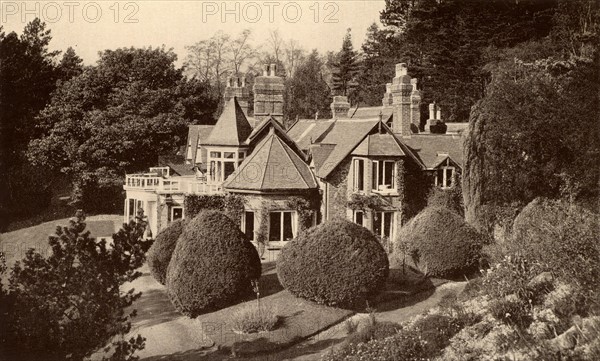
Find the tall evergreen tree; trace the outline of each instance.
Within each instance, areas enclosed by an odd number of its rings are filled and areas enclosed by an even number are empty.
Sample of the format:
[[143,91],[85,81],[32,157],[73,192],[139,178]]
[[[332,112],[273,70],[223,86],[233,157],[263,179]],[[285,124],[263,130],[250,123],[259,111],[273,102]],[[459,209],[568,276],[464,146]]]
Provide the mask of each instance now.
[[331,114],[330,108],[331,98],[331,92],[329,87],[323,78],[322,70],[324,65],[317,51],[313,50],[302,65],[300,65],[294,75],[288,83],[288,90],[290,94],[290,103],[288,109],[288,119],[292,122],[297,118],[314,118],[318,112],[319,118],[330,118]]
[[82,73],[83,69],[83,60],[77,55],[75,51],[72,47],[68,47],[63,56],[58,66],[60,80],[65,81],[77,76]]
[[341,50],[338,53],[334,62],[330,66],[332,69],[332,90],[338,95],[348,96],[351,103],[355,98],[355,90],[357,86],[356,77],[359,70],[359,64],[357,54],[354,50],[353,47],[351,35],[351,29],[348,29],[343,41]]

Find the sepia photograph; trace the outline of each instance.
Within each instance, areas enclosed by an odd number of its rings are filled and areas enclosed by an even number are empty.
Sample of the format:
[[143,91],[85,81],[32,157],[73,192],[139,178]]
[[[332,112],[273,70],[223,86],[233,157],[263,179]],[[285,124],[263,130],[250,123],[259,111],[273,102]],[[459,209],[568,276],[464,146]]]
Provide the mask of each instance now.
[[66,1],[2,0],[0,4],[0,361],[284,361],[600,361],[600,0],[70,0]]

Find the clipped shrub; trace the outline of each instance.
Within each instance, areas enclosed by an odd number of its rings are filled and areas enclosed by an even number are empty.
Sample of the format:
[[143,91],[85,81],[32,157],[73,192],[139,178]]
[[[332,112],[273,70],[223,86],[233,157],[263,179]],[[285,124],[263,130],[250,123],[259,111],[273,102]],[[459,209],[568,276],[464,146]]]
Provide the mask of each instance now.
[[178,311],[190,317],[195,317],[199,314],[224,308],[240,301],[253,293],[251,281],[260,277],[261,271],[261,263],[255,247],[249,242],[234,222],[222,213],[217,211],[204,211],[192,220],[187,222],[178,241],[170,263],[168,267],[166,283],[169,298]]
[[177,242],[184,228],[184,220],[177,220],[160,232],[158,234],[153,244],[149,250],[147,255],[147,259],[151,274],[158,282],[164,285],[166,280],[167,269]]
[[439,187],[432,187],[428,195],[427,202],[427,207],[443,207],[454,211],[461,216],[464,216],[464,204],[462,194],[462,190],[459,181],[456,185],[449,189],[443,189]]
[[265,307],[259,307],[252,302],[234,313],[231,320],[232,326],[232,330],[235,332],[246,334],[275,330],[279,318],[274,309]]
[[397,245],[399,252],[408,254],[420,270],[429,275],[444,277],[449,277],[471,272],[478,269],[483,244],[487,243],[487,237],[465,222],[463,218],[454,212],[443,207],[428,207],[408,222],[399,232]]
[[303,232],[283,248],[277,260],[277,273],[282,286],[296,296],[327,305],[344,307],[363,306],[367,298],[374,295],[384,288],[389,271],[389,265],[387,255],[375,236],[365,228],[346,220],[336,220],[324,223]]
[[526,206],[516,218],[513,225],[513,237],[510,243],[509,248],[512,253],[520,255],[532,262],[541,265],[540,271],[550,271],[562,277],[566,281],[575,281],[586,289],[600,289],[600,225],[599,216],[581,207],[562,201],[538,198]]

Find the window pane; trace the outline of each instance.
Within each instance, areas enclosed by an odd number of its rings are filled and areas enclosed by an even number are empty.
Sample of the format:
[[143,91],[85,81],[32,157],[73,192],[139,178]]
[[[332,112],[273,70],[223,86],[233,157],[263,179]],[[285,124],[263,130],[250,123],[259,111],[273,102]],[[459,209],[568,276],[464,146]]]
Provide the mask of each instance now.
[[245,213],[245,227],[244,232],[247,237],[251,240],[254,240],[254,212],[248,211],[246,212]]
[[[384,162],[380,161],[377,162],[379,163],[378,170],[378,186],[380,186],[384,184]],[[379,190],[379,187],[378,188]]]
[[133,199],[129,199],[129,217],[133,217],[135,214],[135,200]]
[[235,157],[235,152],[224,152],[224,158],[226,158],[231,159]]
[[271,212],[269,215],[269,241],[276,241],[274,242],[280,241],[281,233],[280,235],[281,227],[281,212]]
[[375,216],[373,222],[373,231],[375,235],[380,236],[381,234],[382,212],[375,212]]
[[436,185],[441,186],[443,186],[444,178],[443,179],[444,174],[444,170],[443,169],[439,169],[437,170],[436,181]]
[[233,173],[235,169],[235,163],[233,162],[224,162],[224,179],[228,179],[226,178]]
[[393,173],[394,163],[389,161],[387,161],[383,163],[385,168],[384,175],[384,184],[390,186],[391,189],[393,182]]
[[173,221],[184,218],[183,217],[183,209],[180,207],[175,207],[177,208],[173,208],[173,215],[172,219]]
[[392,224],[393,213],[391,212],[385,212],[384,215],[384,230],[383,235],[389,238],[391,236]]
[[452,185],[452,177],[453,169],[449,168],[446,169],[446,173],[445,186],[447,187],[451,187]]
[[292,213],[290,212],[284,212],[283,215],[283,240],[286,241],[293,239],[292,224]]
[[361,212],[355,212],[355,223],[362,226],[363,224],[363,213]]
[[364,190],[364,161],[360,159],[356,159],[358,160],[355,160],[355,179],[356,189],[361,191]]
[[221,158],[221,152],[210,152],[210,157],[213,158]]
[[379,163],[377,161],[373,161],[372,164],[372,188],[373,190],[377,190],[378,189],[377,185],[378,173],[378,167]]

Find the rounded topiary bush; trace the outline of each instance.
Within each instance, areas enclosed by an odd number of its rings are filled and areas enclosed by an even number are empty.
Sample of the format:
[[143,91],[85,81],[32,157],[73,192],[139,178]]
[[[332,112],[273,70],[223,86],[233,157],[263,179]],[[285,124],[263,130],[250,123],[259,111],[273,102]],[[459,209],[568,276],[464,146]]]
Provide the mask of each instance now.
[[463,218],[456,213],[448,209],[440,207],[427,207],[399,230],[397,246],[400,253],[411,257],[418,268],[426,274],[435,276],[448,277],[470,272],[478,269],[483,244],[487,243],[487,237],[465,222]]
[[183,231],[184,224],[184,220],[178,220],[173,222],[166,228],[160,232],[158,234],[153,244],[149,250],[147,256],[148,263],[152,276],[160,283],[164,285],[166,281],[166,275],[168,266],[170,261],[178,239]]
[[255,247],[249,242],[236,224],[221,212],[213,211],[204,211],[186,224],[176,246],[168,268],[166,281],[167,291],[170,299],[176,308],[182,313],[190,317],[195,317],[200,314],[220,309],[239,302],[252,293],[252,286],[251,281],[260,277],[261,273],[261,263]]
[[515,219],[513,225],[512,237],[508,242],[509,252],[518,254],[539,267],[539,271],[549,271],[562,276],[569,281],[577,281],[581,285],[592,289],[600,287],[600,218],[598,214],[591,212],[584,208],[564,201],[537,198],[526,206]]
[[364,306],[367,298],[383,289],[389,270],[389,265],[387,255],[375,236],[365,228],[345,220],[336,220],[327,222],[306,230],[282,249],[277,261],[277,273],[282,286],[296,296],[331,306]]

